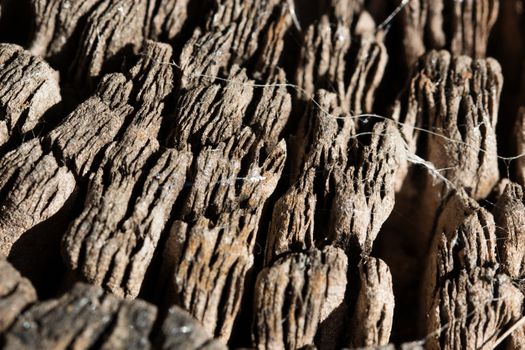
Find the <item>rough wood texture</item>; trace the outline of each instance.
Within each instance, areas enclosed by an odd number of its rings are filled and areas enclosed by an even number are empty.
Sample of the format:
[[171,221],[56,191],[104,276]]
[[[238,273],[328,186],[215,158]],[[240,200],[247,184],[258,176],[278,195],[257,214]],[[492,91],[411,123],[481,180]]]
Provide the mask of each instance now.
[[2,333],[9,329],[18,315],[36,301],[37,297],[36,292],[29,280],[21,276],[19,272],[10,265],[6,260],[2,259],[0,262],[0,333]]
[[358,297],[354,314],[352,318],[352,334],[351,345],[355,347],[383,346],[388,344],[393,321],[394,305],[395,304],[393,292],[392,278],[388,267],[383,261],[373,258],[369,258],[362,261],[359,269],[360,283],[360,287]]
[[244,280],[248,271],[253,266],[253,251],[258,222],[260,215],[247,213],[238,210],[230,214],[223,214],[214,221],[201,217],[191,224],[180,221],[176,221],[173,225],[170,237],[166,245],[164,257],[169,280],[170,300],[186,309],[203,324],[206,331],[224,340],[228,339],[231,333],[234,322],[239,312],[241,298],[244,288]]
[[499,179],[496,127],[500,97],[503,81],[499,64],[493,59],[472,59],[466,56],[453,57],[448,51],[431,51],[423,56],[416,66],[405,96],[397,102],[394,114],[398,120],[409,152],[408,161],[398,172],[397,188],[403,204],[397,208],[404,215],[418,215],[418,225],[413,235],[416,240],[415,246],[425,247],[417,251],[423,256],[432,237],[433,227],[438,210],[449,191],[464,189],[473,199],[480,200],[487,198]]
[[[346,8],[340,5],[331,14],[336,20],[336,28],[331,22],[331,16],[323,15],[317,24],[312,24],[306,31],[299,66],[296,72],[296,79],[300,88],[300,94],[306,99],[311,99],[318,89],[334,89],[345,111],[354,114],[371,111],[374,100],[374,94],[383,76],[388,57],[383,43],[382,32],[376,33],[375,25],[369,14],[365,10],[359,14],[353,13],[350,7]],[[350,49],[358,51],[350,69],[346,62]],[[347,26],[353,21],[357,22],[354,32],[351,33]]]
[[112,64],[124,50],[138,50],[145,38],[146,32],[145,23],[150,1],[134,0],[114,0],[99,2],[97,7],[89,15],[82,33],[74,64],[75,70],[71,70],[71,74],[79,86],[86,82],[90,83],[94,79],[100,76],[105,66]]
[[0,255],[8,256],[14,243],[26,232],[40,223],[46,220],[58,212],[73,193],[76,184],[74,174],[65,166],[60,164],[52,154],[46,153],[37,138],[23,144],[16,149],[8,153],[0,159],[0,185],[2,196],[0,200]]
[[[503,81],[499,64],[493,59],[482,59],[474,60],[466,56],[453,57],[446,51],[433,51],[421,58],[416,72],[411,80],[405,113],[400,116],[400,121],[404,123],[402,128],[412,150],[422,154],[423,158],[431,162],[436,169],[445,169],[439,173],[458,188],[465,188],[474,199],[486,198],[498,180],[498,174],[495,126],[497,121],[499,101]],[[419,138],[426,138],[426,148],[419,150],[415,149]],[[422,132],[421,128],[427,129],[430,125],[433,129],[429,132]]]
[[4,349],[66,349],[70,348],[81,349],[89,349],[95,346],[101,349],[150,349],[150,344],[147,338],[155,320],[156,312],[155,307],[143,301],[123,301],[110,295],[104,295],[102,290],[92,286],[77,284],[72,290],[61,298],[40,303],[35,305],[21,315],[11,329],[6,333]]
[[260,349],[287,348],[291,349],[300,348],[312,343],[321,323],[327,319],[333,311],[343,303],[346,286],[347,258],[342,250],[334,247],[326,247],[323,251],[317,250],[291,254],[278,259],[271,267],[263,269],[259,274],[256,284],[253,335],[255,346]]
[[525,239],[523,238],[525,234],[525,206],[523,200],[523,189],[519,184],[509,183],[496,203],[493,211],[496,227],[496,233],[498,237],[498,250],[501,269],[512,278],[519,281],[525,274]]
[[39,124],[44,122],[43,117],[50,109],[61,102],[61,96],[57,73],[43,60],[39,56],[34,56],[17,45],[0,44],[0,147],[6,143],[15,135],[23,135],[31,132]]
[[504,336],[502,347],[520,349],[525,343],[522,327],[510,328],[524,320],[525,256],[523,244],[524,130],[525,82],[525,0],[314,0],[0,0],[0,257],[0,321],[0,347],[105,349],[144,348],[181,348],[336,349],[349,347],[376,349],[422,349],[491,348]]
[[495,342],[502,330],[511,325],[520,318],[524,297],[522,292],[514,285],[510,276],[500,269],[496,251],[497,247],[496,228],[492,215],[463,193],[452,194],[439,217],[434,242],[429,254],[429,259],[424,296],[427,307],[426,333],[431,335],[427,340],[427,346],[432,349],[452,349],[456,348],[475,349],[482,347],[492,348],[491,343]]
[[406,62],[410,65],[416,61],[418,57],[426,51],[434,49],[447,49],[455,55],[468,55],[475,58],[485,57],[490,32],[495,23],[498,16],[499,0],[467,0],[459,2],[452,0],[418,0],[414,1],[408,1],[403,13],[404,41]]
[[121,139],[108,145],[97,172],[90,175],[88,192],[83,211],[73,222],[64,238],[64,248],[66,260],[72,269],[78,270],[84,279],[96,285],[103,285],[118,296],[136,297],[158,241],[171,212],[172,207],[185,183],[186,172],[191,162],[192,155],[187,152],[168,149],[160,152],[157,137],[160,126],[163,107],[162,100],[170,93],[173,76],[169,62],[172,50],[164,44],[148,43],[141,60],[131,71],[132,79],[141,83],[134,93],[135,104],[139,106],[132,115],[130,123]]

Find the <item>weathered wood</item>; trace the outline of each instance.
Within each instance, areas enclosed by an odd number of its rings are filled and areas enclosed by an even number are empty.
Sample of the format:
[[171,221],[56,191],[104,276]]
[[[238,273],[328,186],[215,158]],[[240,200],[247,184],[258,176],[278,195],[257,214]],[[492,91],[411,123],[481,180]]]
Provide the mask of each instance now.
[[29,49],[33,54],[43,56],[52,60],[71,58],[66,56],[74,55],[72,51],[76,49],[76,43],[72,42],[75,38],[78,39],[80,32],[85,24],[88,15],[96,6],[99,1],[95,0],[86,1],[82,0],[31,0],[30,4],[33,16],[34,28]]
[[[493,59],[472,59],[466,56],[453,57],[448,51],[431,51],[423,56],[416,67],[405,95],[396,105],[395,115],[399,122],[409,153],[405,167],[398,172],[398,189],[406,206],[397,209],[405,215],[418,215],[418,225],[415,246],[426,247],[432,238],[432,229],[438,210],[449,191],[464,189],[468,195],[477,200],[485,199],[499,180],[498,159],[496,139],[496,128],[501,90],[503,81],[499,64]],[[422,248],[420,257],[426,253],[426,248]]]
[[58,80],[58,73],[51,68],[47,63],[38,56],[34,56],[17,45],[5,44],[0,44],[0,147],[8,142],[13,136],[27,134],[34,130],[37,125],[44,123],[44,115],[53,107],[60,103],[62,99]]
[[170,301],[182,306],[201,322],[207,332],[226,341],[230,336],[234,322],[239,312],[241,297],[244,290],[244,280],[248,271],[253,265],[253,252],[260,214],[237,210],[229,214],[224,214],[213,221],[202,216],[191,224],[180,221],[174,222],[164,254],[164,263],[168,272],[169,293]]
[[499,260],[502,271],[514,279],[519,280],[525,275],[525,241],[524,237],[525,233],[525,205],[523,201],[523,189],[519,184],[509,183],[495,205],[493,211],[496,228],[496,232],[498,239],[498,246]]
[[[324,15],[317,24],[312,24],[306,31],[300,60],[296,74],[296,79],[300,89],[299,93],[306,100],[312,99],[318,89],[334,89],[337,94],[344,111],[354,114],[371,111],[375,93],[382,78],[388,57],[381,32],[377,33],[374,22],[364,10],[361,14],[354,33],[350,33],[346,23],[340,19],[346,18],[349,23],[351,17],[358,16],[347,9],[341,14],[337,12],[333,13],[337,21],[335,30],[328,15]],[[349,68],[346,59],[351,48],[358,51],[356,57]],[[341,11],[342,7],[337,8],[333,11]]]
[[263,349],[270,348],[286,348],[291,349],[300,348],[312,343],[321,323],[327,319],[333,311],[343,303],[346,286],[347,260],[346,256],[340,248],[327,247],[321,251],[317,249],[300,253],[289,254],[277,260],[271,267],[263,269],[258,275],[255,292],[255,302],[253,333],[253,340],[257,348]]
[[0,200],[0,255],[8,257],[13,245],[25,232],[51,217],[59,211],[75,190],[76,182],[73,173],[65,166],[59,163],[53,155],[46,153],[37,138],[23,144],[19,147],[3,156],[0,160],[0,192],[5,193]]
[[[520,317],[524,299],[522,292],[513,283],[511,277],[500,271],[496,250],[497,246],[496,229],[492,215],[480,207],[464,193],[452,194],[438,220],[434,242],[429,254],[424,296],[426,308],[426,333],[431,335],[427,338],[427,346],[432,349],[450,349],[459,348],[474,349],[491,346],[506,327],[510,326]],[[458,212],[458,207],[463,207],[463,213]]]
[[360,265],[359,273],[360,279],[360,285],[358,297],[354,314],[352,318],[351,333],[352,334],[351,345],[355,347],[380,346],[384,346],[388,344],[393,321],[394,305],[395,304],[393,292],[392,279],[388,266],[381,260],[373,258],[363,259]]
[[123,301],[111,295],[104,295],[102,290],[92,286],[77,284],[72,290],[60,298],[40,303],[35,305],[21,315],[13,326],[5,335],[5,349],[65,349],[69,348],[84,349],[89,349],[95,346],[101,349],[150,349],[150,344],[147,338],[151,330],[156,314],[155,307],[143,301]]
[[467,0],[460,2],[452,0],[418,0],[408,1],[403,13],[403,18],[405,58],[410,67],[425,51],[436,49],[447,49],[455,55],[468,55],[475,58],[485,57],[489,36],[498,16],[499,0]]
[[126,348],[316,348],[421,349],[490,348],[505,336],[503,347],[520,349],[525,342],[522,328],[511,328],[523,317],[525,260],[522,240],[524,167],[523,152],[523,111],[516,115],[518,107],[525,105],[523,0],[395,0],[263,0],[88,0],[0,0],[0,255],[8,259],[0,262],[0,344],[8,349],[35,348],[121,349]]
[[131,76],[138,88],[133,91],[132,103],[141,107],[136,109],[122,138],[108,145],[97,171],[90,176],[89,187],[84,209],[72,223],[64,238],[64,248],[66,260],[71,268],[79,271],[84,279],[94,284],[103,286],[119,296],[137,297],[146,271],[158,241],[171,212],[172,207],[185,183],[185,177],[193,155],[187,152],[168,149],[160,152],[157,137],[162,119],[163,99],[171,92],[173,76],[170,64],[171,50],[167,45],[149,42],[146,46],[141,59],[130,72]]
[[99,2],[97,7],[89,14],[84,27],[73,65],[75,69],[70,71],[76,84],[80,86],[85,83],[90,83],[101,75],[105,66],[109,65],[122,54],[122,50],[133,50],[138,51],[147,34],[147,30],[144,26],[151,1],[131,0],[113,0]]
[[0,333],[2,333],[9,329],[18,315],[36,301],[37,297],[36,292],[30,281],[20,275],[20,273],[9,264],[10,263],[3,259],[0,262]]

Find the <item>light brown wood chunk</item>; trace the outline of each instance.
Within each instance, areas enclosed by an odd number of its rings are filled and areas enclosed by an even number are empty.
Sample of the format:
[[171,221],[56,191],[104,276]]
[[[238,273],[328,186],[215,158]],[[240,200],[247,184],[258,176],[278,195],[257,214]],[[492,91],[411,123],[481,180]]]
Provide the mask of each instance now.
[[21,316],[5,336],[5,349],[89,349],[95,346],[101,349],[150,349],[148,337],[156,317],[156,308],[143,301],[124,301],[110,295],[105,295],[101,289],[96,287],[82,284],[76,284],[71,291],[60,298],[42,302],[33,306]]
[[82,103],[56,128],[47,135],[46,139],[59,153],[68,166],[79,176],[86,176],[89,172],[97,155],[114,139],[133,110],[131,106],[126,103],[131,89],[124,76],[120,74],[106,76],[99,86],[99,92]]
[[523,189],[520,185],[513,183],[509,183],[506,187],[503,193],[499,198],[494,207],[493,212],[495,218],[496,230],[498,242],[499,259],[503,271],[511,277],[520,280],[525,274],[525,207],[523,195]]
[[216,145],[238,133],[253,95],[253,88],[245,85],[250,84],[245,71],[241,70],[230,77],[231,81],[209,85],[203,85],[190,90],[184,94],[179,103],[179,113],[173,133],[175,145],[179,148],[186,148],[189,142],[197,142],[201,145]]
[[187,9],[190,0],[169,0],[167,1],[162,1],[158,4],[158,8],[154,16],[151,26],[151,35],[154,39],[165,38],[167,42],[172,42],[180,32],[188,16]]
[[185,199],[181,213],[184,218],[191,219],[205,214],[213,217],[240,208],[256,209],[261,207],[273,192],[276,186],[284,167],[287,152],[284,140],[273,146],[267,146],[264,141],[257,141],[255,135],[247,128],[243,128],[241,132],[215,147],[206,147],[202,149],[194,163],[188,178],[189,188],[185,195]]
[[13,135],[21,135],[29,133],[39,124],[44,122],[44,115],[53,107],[61,102],[61,97],[58,73],[51,68],[45,61],[38,57],[32,55],[19,46],[11,44],[0,44],[0,147],[8,142]]
[[3,259],[0,259],[0,333],[7,331],[9,327],[13,324],[18,316],[22,312],[37,300],[36,292],[30,281],[20,275],[20,274],[10,263]]
[[352,321],[352,325],[349,330],[351,335],[351,346],[358,347],[386,346],[389,341],[393,322],[394,306],[394,299],[392,279],[389,267],[382,260],[374,258],[366,258],[360,263],[359,270],[360,284],[358,297]]
[[[118,152],[114,157],[108,156],[108,163],[92,176],[84,209],[80,215],[72,224],[64,237],[64,252],[69,266],[73,269],[78,269],[82,276],[90,282],[103,287],[120,296],[135,298],[138,294],[147,268],[151,260],[158,241],[170,214],[173,205],[184,185],[186,172],[191,160],[191,155],[173,150],[167,150],[161,153],[153,166],[147,173],[147,177],[143,183],[138,180],[143,174],[143,168],[151,153],[147,142],[136,153]],[[139,197],[134,197],[135,192],[139,193]]]
[[259,273],[255,288],[255,301],[253,330],[252,330],[254,345],[261,349],[272,349],[276,348],[297,349],[312,343],[321,322],[327,319],[333,311],[343,303],[346,288],[347,258],[342,250],[328,246],[321,251],[316,249],[300,253],[293,253],[277,259],[273,265],[264,269]]
[[[43,56],[52,60],[70,58],[77,42],[74,42],[75,37],[82,28],[88,15],[97,5],[101,1],[95,0],[31,0],[30,5],[33,13],[34,31],[31,36],[31,41],[28,49],[33,53],[37,55]],[[67,62],[59,62],[64,64]]]
[[[406,114],[401,115],[400,121],[404,124],[402,129],[411,151],[416,152],[416,144],[421,137],[427,140],[426,150],[417,150],[423,154],[423,158],[432,163],[433,167],[439,170],[440,177],[448,179],[454,186],[465,189],[469,195],[476,199],[486,198],[499,178],[495,128],[497,121],[499,104],[503,80],[499,64],[494,59],[472,59],[466,56],[453,57],[447,51],[432,51],[421,59],[410,84]],[[429,132],[422,132],[421,128],[427,129],[431,128]]]
[[144,26],[147,16],[149,2],[141,0],[114,0],[99,2],[96,7],[89,15],[84,26],[71,73],[77,84],[81,86],[86,83],[90,83],[102,74],[106,66],[110,65],[114,60],[118,60],[123,50],[131,50],[135,54],[141,46],[146,34]]
[[410,65],[416,61],[426,50],[439,49],[448,49],[455,55],[467,55],[474,57],[481,58],[485,56],[491,30],[497,20],[499,8],[499,0],[466,0],[462,1],[448,0],[417,0],[408,2],[402,13],[406,62]]
[[[427,340],[427,346],[431,349],[453,349],[462,348],[466,349],[491,348],[498,337],[508,327],[521,317],[524,296],[509,276],[499,269],[496,247],[496,228],[492,216],[482,208],[472,208],[457,225],[455,229],[446,228],[442,231],[436,231],[436,236],[431,250],[425,283],[426,295],[426,332],[431,335]],[[449,221],[445,216],[439,219]]]
[[59,211],[67,200],[74,192],[76,185],[75,176],[51,154],[46,154],[37,138],[23,144],[0,159],[0,190],[7,194],[0,199],[0,255],[8,256],[13,245],[25,232],[51,217]]
[[[354,115],[371,112],[376,90],[382,80],[388,57],[381,34],[376,34],[374,22],[366,29],[362,28],[360,33],[351,33],[349,28],[338,15],[334,25],[328,15],[323,15],[317,24],[312,24],[306,31],[300,62],[296,73],[296,77],[300,90],[300,97],[307,101],[314,97],[318,89],[329,89],[334,91],[337,95],[343,110]],[[351,61],[346,59],[350,49],[358,51]],[[364,10],[361,16],[369,16]]]
[[361,147],[358,151],[357,160],[343,168],[334,169],[332,181],[336,182],[331,210],[329,238],[346,249],[350,248],[357,249],[369,254],[382,225],[388,218],[394,207],[396,171],[404,155],[403,142],[397,128],[393,122],[386,121],[375,124],[372,129],[369,144],[362,142]]
[[233,325],[240,310],[240,304],[247,272],[252,268],[254,262],[253,251],[261,213],[251,213],[238,210],[229,214],[225,213],[220,215],[216,220],[210,220],[204,217],[200,217],[194,222],[175,221],[171,229],[170,235],[164,253],[163,261],[167,275],[162,278],[168,279],[169,301],[178,305],[189,311],[195,318],[201,322],[205,330],[209,333],[225,342],[229,339]]

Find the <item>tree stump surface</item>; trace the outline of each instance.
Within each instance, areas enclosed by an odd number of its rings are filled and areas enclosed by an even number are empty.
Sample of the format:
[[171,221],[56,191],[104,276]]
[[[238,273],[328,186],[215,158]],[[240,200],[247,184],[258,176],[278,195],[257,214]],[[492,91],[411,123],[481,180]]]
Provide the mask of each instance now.
[[241,0],[0,0],[0,348],[5,349],[444,349],[525,349],[525,0]]

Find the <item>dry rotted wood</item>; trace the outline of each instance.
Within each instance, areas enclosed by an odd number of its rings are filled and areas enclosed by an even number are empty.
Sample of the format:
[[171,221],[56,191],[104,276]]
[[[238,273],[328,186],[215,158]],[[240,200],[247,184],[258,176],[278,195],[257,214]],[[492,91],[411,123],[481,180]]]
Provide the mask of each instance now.
[[455,55],[468,55],[475,58],[485,57],[489,36],[498,16],[499,0],[468,0],[461,2],[450,0],[418,0],[414,1],[408,1],[403,13],[404,40],[405,56],[408,65],[412,65],[424,52],[434,49],[447,49]]
[[34,130],[37,125],[45,122],[44,116],[50,109],[60,103],[62,99],[58,80],[58,74],[43,60],[39,56],[34,56],[17,45],[0,44],[0,147],[8,142],[13,136],[26,134]]
[[18,271],[9,264],[6,260],[2,259],[0,263],[0,333],[2,333],[9,329],[18,315],[36,301],[37,297],[36,292],[30,281],[20,275]]
[[[524,309],[523,194],[523,110],[516,116],[517,106],[523,106],[525,48],[522,0],[391,0],[292,0],[88,0],[0,0],[0,257],[0,304],[0,344],[7,349],[34,348],[122,349],[126,348],[195,349],[255,348],[262,349],[335,349],[347,347],[375,349],[465,349],[492,348],[505,338],[504,346],[517,349],[525,344],[522,322]],[[37,276],[24,267],[32,264],[47,272]]]
[[143,301],[122,301],[113,296],[105,295],[102,290],[92,286],[77,284],[71,291],[59,299],[47,301],[35,305],[21,315],[13,326],[5,335],[5,349],[20,349],[24,348],[39,349],[65,349],[73,347],[77,349],[88,349],[94,346],[103,349],[148,349],[150,345],[147,337],[153,325],[156,314],[155,307]]

